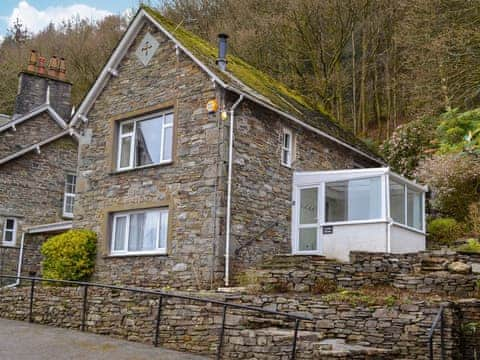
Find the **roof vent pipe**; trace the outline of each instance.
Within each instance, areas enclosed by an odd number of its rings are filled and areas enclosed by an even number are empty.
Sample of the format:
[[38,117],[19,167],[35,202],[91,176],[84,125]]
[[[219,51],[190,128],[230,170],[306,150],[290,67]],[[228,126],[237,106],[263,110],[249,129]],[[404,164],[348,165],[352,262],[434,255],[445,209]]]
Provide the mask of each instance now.
[[226,34],[222,33],[218,35],[218,58],[216,62],[216,63],[221,70],[224,71],[226,70],[227,60],[226,58],[227,54],[227,40],[229,36]]

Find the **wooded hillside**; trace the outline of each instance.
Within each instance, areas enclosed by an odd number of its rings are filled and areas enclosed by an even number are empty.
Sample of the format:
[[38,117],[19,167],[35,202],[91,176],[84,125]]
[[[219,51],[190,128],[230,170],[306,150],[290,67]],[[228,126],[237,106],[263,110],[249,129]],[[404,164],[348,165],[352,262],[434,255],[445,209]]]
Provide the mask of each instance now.
[[[230,34],[230,51],[321,104],[341,123],[363,136],[379,141],[387,138],[398,125],[428,115],[436,115],[450,108],[468,109],[478,106],[480,77],[480,0],[253,0],[170,0],[157,3],[163,13],[179,24],[214,42],[219,31]],[[20,26],[14,29],[0,48],[0,113],[11,113],[16,89],[16,74],[25,65],[29,49],[36,49],[47,56],[55,54],[66,57],[70,79],[74,84],[74,101],[78,104],[126,27],[126,20],[112,16],[97,24],[77,19],[56,28],[51,26],[35,36],[26,35]]]

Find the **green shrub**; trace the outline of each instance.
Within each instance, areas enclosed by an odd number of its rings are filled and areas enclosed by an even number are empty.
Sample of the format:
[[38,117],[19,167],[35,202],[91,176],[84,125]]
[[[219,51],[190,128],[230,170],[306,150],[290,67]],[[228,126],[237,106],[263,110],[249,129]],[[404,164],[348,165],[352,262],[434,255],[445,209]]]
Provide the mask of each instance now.
[[479,253],[480,255],[480,242],[476,239],[469,239],[466,244],[464,244],[458,247],[457,250],[462,252],[473,253]]
[[432,242],[436,244],[447,245],[452,243],[464,234],[464,227],[453,218],[438,218],[431,221],[428,225],[428,232],[429,238]]
[[96,250],[96,235],[93,231],[76,229],[52,237],[45,242],[41,248],[41,252],[44,257],[42,264],[42,272],[44,278],[63,280],[80,281],[87,280],[92,274],[94,269]]

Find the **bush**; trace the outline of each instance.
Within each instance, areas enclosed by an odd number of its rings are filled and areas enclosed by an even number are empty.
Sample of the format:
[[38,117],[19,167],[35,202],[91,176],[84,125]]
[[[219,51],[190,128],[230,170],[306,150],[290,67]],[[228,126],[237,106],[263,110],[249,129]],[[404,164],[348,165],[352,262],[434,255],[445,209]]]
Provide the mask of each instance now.
[[468,217],[468,223],[470,232],[476,237],[480,237],[480,202],[476,202],[469,205],[468,210],[469,208]]
[[437,134],[440,145],[439,151],[443,153],[474,152],[478,152],[480,144],[480,132],[478,131],[480,128],[480,109],[475,109],[460,113],[457,108],[441,115],[441,121],[437,129]]
[[44,278],[63,280],[80,281],[86,281],[92,274],[94,269],[96,250],[96,235],[93,231],[76,229],[52,237],[45,242],[41,248],[41,252],[44,257],[42,264],[42,272]]
[[432,118],[422,118],[399,126],[388,140],[383,143],[380,148],[380,152],[395,171],[406,176],[411,176],[414,170],[422,159],[435,148],[434,139],[435,141],[435,130],[438,122]]
[[478,240],[474,239],[469,239],[466,244],[464,244],[458,247],[457,250],[462,252],[471,253],[476,253],[480,254],[480,243]]
[[452,243],[463,235],[464,229],[462,225],[458,223],[455,219],[451,218],[439,218],[431,221],[428,225],[428,232],[429,238],[432,242],[436,244],[447,245]]
[[432,199],[430,203],[432,209],[439,213],[444,217],[452,217],[459,221],[465,221],[468,215],[470,205],[478,200],[478,192],[480,188],[480,158],[471,154],[461,153],[459,154],[440,154],[426,160],[418,167],[415,176],[423,183],[428,184],[432,193]]

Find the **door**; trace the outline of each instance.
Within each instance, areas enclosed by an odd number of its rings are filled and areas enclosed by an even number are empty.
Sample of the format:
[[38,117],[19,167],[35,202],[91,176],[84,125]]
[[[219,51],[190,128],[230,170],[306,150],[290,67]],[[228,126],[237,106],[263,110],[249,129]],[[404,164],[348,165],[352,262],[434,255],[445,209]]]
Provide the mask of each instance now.
[[296,199],[294,212],[293,237],[294,241],[293,245],[294,253],[303,254],[321,254],[321,238],[319,228],[319,187],[308,187],[298,188],[296,191]]

